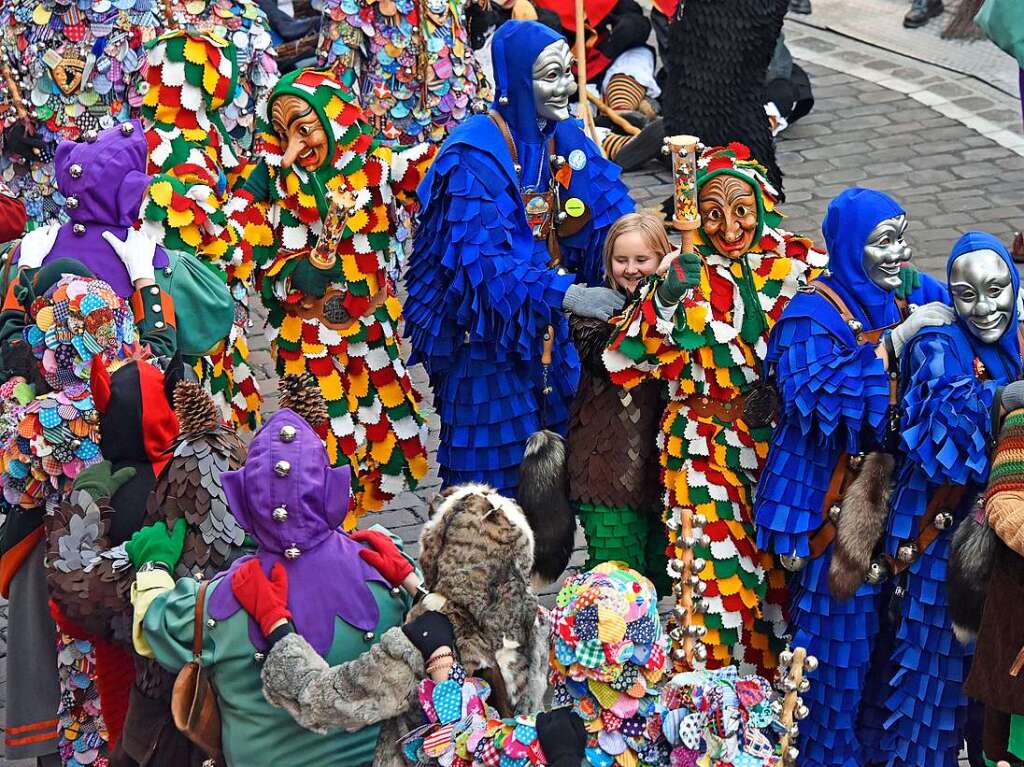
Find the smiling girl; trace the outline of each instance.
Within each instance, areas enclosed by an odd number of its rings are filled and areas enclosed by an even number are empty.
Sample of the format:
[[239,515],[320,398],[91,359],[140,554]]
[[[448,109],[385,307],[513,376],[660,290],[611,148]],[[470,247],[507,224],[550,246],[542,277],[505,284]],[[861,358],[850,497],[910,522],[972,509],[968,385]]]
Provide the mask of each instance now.
[[[660,520],[661,501],[656,436],[663,405],[660,382],[650,381],[628,392],[611,383],[601,357],[615,327],[609,323],[573,315],[570,319],[570,331],[582,363],[580,385],[572,407],[567,446],[570,497],[586,534],[589,554],[586,569],[605,561],[623,561],[652,580],[663,597],[671,588],[665,571],[667,538]],[[631,213],[618,219],[609,230],[604,251],[604,267],[607,284],[630,298],[672,250],[659,217],[648,212]]]

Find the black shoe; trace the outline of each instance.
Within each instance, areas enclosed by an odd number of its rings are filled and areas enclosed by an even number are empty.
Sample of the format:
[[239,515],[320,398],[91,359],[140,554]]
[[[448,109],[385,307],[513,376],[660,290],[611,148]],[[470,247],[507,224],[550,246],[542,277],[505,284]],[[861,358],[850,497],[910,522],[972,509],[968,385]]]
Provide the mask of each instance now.
[[[646,127],[649,121],[647,117],[637,111],[619,112],[618,114],[628,122],[635,127],[641,130]],[[620,135],[625,135],[625,131],[613,122],[609,116],[600,111],[595,119],[595,125],[598,127],[607,128]]]
[[944,6],[942,0],[913,0],[912,4],[910,9],[903,19],[903,26],[907,28],[917,28],[923,26],[931,19],[940,15],[944,12]]
[[650,123],[638,134],[622,146],[614,160],[625,171],[634,170],[660,155],[665,136],[665,130],[663,120],[659,118]]
[[790,0],[788,8],[790,12],[801,14],[811,14],[812,12],[811,0]]
[[320,20],[316,18],[301,20],[294,19],[279,9],[276,0],[257,0],[257,4],[267,15],[271,29],[285,42],[301,39],[316,29]]

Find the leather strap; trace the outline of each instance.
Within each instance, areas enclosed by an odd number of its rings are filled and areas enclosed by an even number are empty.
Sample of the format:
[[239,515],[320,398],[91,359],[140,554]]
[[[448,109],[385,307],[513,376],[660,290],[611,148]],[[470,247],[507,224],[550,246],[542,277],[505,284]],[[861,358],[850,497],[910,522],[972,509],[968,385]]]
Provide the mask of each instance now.
[[506,121],[500,113],[493,109],[488,112],[489,118],[493,121],[501,133],[506,143],[514,164],[519,165],[517,150],[510,130]]
[[714,418],[723,423],[732,423],[740,419],[744,412],[745,395],[739,394],[727,401],[718,400],[702,395],[694,394],[687,398],[686,404],[699,418]]
[[828,511],[835,505],[841,505],[846,491],[854,479],[855,473],[851,467],[848,454],[844,452],[840,456],[832,475],[822,506],[823,525],[812,535],[809,544],[812,558],[817,558],[823,553],[835,538],[837,531]]
[[203,644],[203,621],[205,596],[209,581],[205,580],[200,585],[197,594],[194,618],[193,655],[193,659],[198,662],[201,656]]
[[927,505],[925,514],[922,518],[919,525],[919,532],[913,543],[916,549],[916,556],[907,563],[895,557],[886,556],[892,575],[899,575],[918,559],[937,538],[942,531],[935,523],[935,519],[940,513],[947,512],[952,515],[963,498],[966,488],[960,485],[952,485],[947,483],[938,488]]

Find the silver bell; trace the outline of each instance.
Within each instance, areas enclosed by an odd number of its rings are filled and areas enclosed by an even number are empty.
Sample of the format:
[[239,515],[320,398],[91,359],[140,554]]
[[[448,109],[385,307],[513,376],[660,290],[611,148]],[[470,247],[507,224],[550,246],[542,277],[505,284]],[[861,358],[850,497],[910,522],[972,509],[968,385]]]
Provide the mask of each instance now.
[[89,130],[84,132],[83,136],[83,140],[88,143],[92,143],[96,141],[98,137],[97,131],[93,130]]
[[131,122],[126,122],[121,124],[120,129],[121,134],[126,137],[132,135],[134,131],[134,126]]
[[913,562],[917,554],[917,546],[911,543],[909,544],[905,544],[900,546],[897,551],[897,557],[901,562],[906,563]]
[[284,550],[284,555],[287,559],[292,560],[299,558],[301,551],[296,544],[293,544]]
[[797,688],[800,693],[806,693],[810,688],[810,680],[806,678],[802,678]]
[[860,469],[864,461],[865,457],[865,453],[857,453],[859,454],[850,455],[848,459],[848,464],[851,469],[858,470]]
[[794,555],[782,555],[780,558],[780,563],[783,568],[791,572],[798,572],[804,568],[807,564],[807,558]]
[[934,525],[937,530],[945,530],[951,527],[953,522],[953,515],[949,512],[944,511],[936,515],[934,519]]
[[866,579],[869,584],[876,585],[880,583],[884,580],[888,573],[886,566],[880,561],[877,560],[871,563]]
[[836,524],[840,516],[841,512],[841,506],[837,504],[834,504],[830,506],[828,513],[829,520]]
[[75,223],[72,228],[73,234],[80,236],[84,235],[86,231],[85,225],[80,223]]
[[288,512],[286,507],[282,503],[282,505],[275,507],[272,512],[272,517],[274,521],[280,523],[286,521],[288,518]]
[[693,560],[692,565],[692,572],[698,573],[704,570],[707,563],[705,559],[698,557]]
[[65,201],[65,207],[73,210],[77,208],[79,203],[78,198],[74,196],[68,196]]
[[786,755],[786,759],[789,764],[794,764],[799,756],[800,752],[795,746],[791,746],[787,748]]
[[707,520],[705,516],[701,514],[694,514],[692,518],[692,522],[695,527],[700,527],[706,524]]
[[76,179],[82,176],[83,171],[83,167],[78,163],[74,163],[69,167],[68,172],[71,177]]
[[810,672],[816,671],[819,666],[819,662],[816,656],[808,655],[805,660],[804,664],[806,669]]
[[499,105],[504,106],[508,105],[509,101],[508,97],[504,95],[503,95],[499,97],[498,101]]
[[805,719],[809,715],[810,711],[808,706],[804,705],[799,705],[794,713],[796,719],[801,720]]
[[792,651],[787,649],[782,651],[779,655],[779,663],[783,666],[788,666],[792,662],[794,655]]
[[287,477],[291,469],[291,463],[285,460],[280,460],[275,463],[274,468],[275,474],[280,477]]
[[291,443],[295,438],[297,434],[297,430],[292,425],[286,425],[281,428],[279,435],[282,442],[287,443]]
[[706,646],[702,644],[698,644],[694,649],[694,657],[698,662],[702,662],[706,661],[707,657],[707,651]]
[[857,334],[861,332],[863,328],[863,324],[859,321],[854,319],[850,319],[847,324],[851,331],[855,334]]

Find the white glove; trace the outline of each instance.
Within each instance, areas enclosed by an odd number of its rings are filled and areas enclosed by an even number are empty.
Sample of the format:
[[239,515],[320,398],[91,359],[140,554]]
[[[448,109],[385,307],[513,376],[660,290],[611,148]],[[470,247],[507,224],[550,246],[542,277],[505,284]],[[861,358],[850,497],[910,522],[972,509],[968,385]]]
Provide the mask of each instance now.
[[125,267],[132,282],[142,279],[155,280],[155,272],[153,262],[156,246],[156,242],[139,230],[129,229],[126,238],[122,241],[109,231],[103,231],[102,236],[114,251]]
[[932,302],[919,307],[905,320],[890,332],[890,336],[894,350],[897,356],[918,331],[925,327],[951,324],[956,319],[952,308],[940,302]]
[[38,268],[52,249],[59,232],[60,227],[58,223],[53,222],[44,226],[35,229],[28,233],[22,238],[19,248],[18,266],[24,268]]

